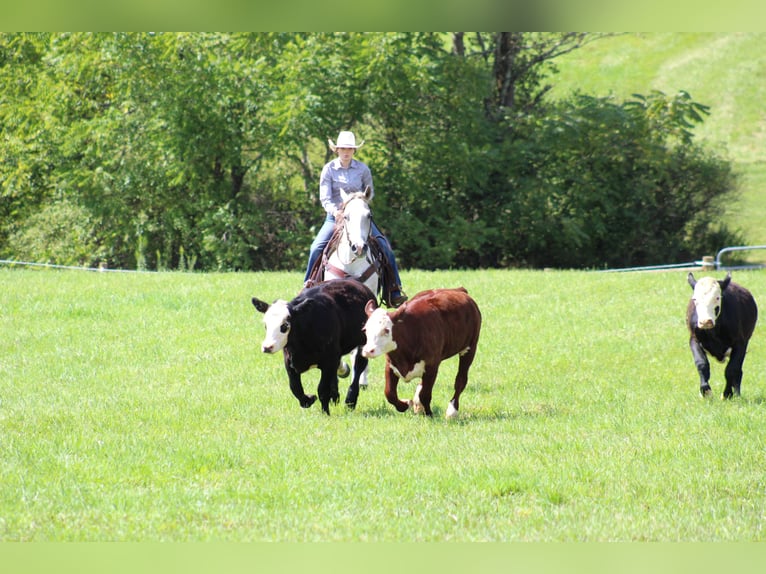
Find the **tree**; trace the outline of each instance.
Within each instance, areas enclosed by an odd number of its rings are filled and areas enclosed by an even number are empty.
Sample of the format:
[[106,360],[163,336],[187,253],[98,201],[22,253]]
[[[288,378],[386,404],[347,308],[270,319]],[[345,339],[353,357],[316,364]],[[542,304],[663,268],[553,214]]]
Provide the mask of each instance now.
[[208,34],[110,33],[0,34],[0,135],[0,253],[63,262],[129,267],[200,269],[302,269],[315,228],[323,218],[317,199],[319,169],[332,155],[326,140],[347,128],[368,142],[358,153],[373,169],[376,191],[373,207],[376,221],[392,241],[403,267],[600,266],[680,256],[732,234],[715,223],[715,206],[732,192],[734,181],[728,164],[696,147],[692,131],[710,110],[686,93],[639,95],[625,103],[581,96],[556,104],[547,100],[556,58],[601,36],[582,33],[457,33],[284,33]]

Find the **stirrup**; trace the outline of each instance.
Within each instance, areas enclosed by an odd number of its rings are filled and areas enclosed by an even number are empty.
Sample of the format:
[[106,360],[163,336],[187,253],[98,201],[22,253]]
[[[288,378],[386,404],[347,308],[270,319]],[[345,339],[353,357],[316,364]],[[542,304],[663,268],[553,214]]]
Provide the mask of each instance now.
[[393,307],[399,307],[408,300],[408,297],[404,291],[398,288],[399,294],[395,297],[391,297],[390,301]]

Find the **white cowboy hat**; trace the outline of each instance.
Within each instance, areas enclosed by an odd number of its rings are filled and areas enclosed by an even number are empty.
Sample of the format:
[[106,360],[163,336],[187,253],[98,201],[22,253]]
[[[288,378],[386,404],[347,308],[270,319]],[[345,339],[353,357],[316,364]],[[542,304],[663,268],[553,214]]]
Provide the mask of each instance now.
[[338,148],[349,148],[358,149],[364,145],[364,139],[357,146],[353,132],[349,131],[341,131],[338,136],[336,145],[332,140],[328,139],[329,146],[333,152]]

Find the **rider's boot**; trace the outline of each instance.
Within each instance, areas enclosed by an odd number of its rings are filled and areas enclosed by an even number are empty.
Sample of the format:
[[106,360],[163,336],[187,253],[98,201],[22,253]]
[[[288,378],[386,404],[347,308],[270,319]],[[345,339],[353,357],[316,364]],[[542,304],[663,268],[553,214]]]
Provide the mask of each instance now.
[[393,307],[398,307],[408,300],[408,297],[401,287],[397,285],[391,290],[390,295],[390,301]]

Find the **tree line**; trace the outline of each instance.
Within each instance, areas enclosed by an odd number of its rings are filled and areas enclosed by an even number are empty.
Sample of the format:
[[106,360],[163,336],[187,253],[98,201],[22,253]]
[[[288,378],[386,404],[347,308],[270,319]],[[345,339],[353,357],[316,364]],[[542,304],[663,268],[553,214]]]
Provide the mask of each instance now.
[[600,37],[583,33],[6,33],[0,34],[0,253],[6,259],[132,269],[258,270],[301,269],[323,214],[317,200],[320,167],[333,156],[326,140],[349,128],[367,142],[357,155],[371,167],[375,183],[374,218],[392,242],[401,266],[421,268],[554,267],[592,268],[684,261],[741,239],[718,220],[719,207],[737,190],[732,165],[695,143],[692,130],[711,112],[686,92],[637,94],[625,101],[577,93],[561,101],[547,97],[555,77],[556,58]]

